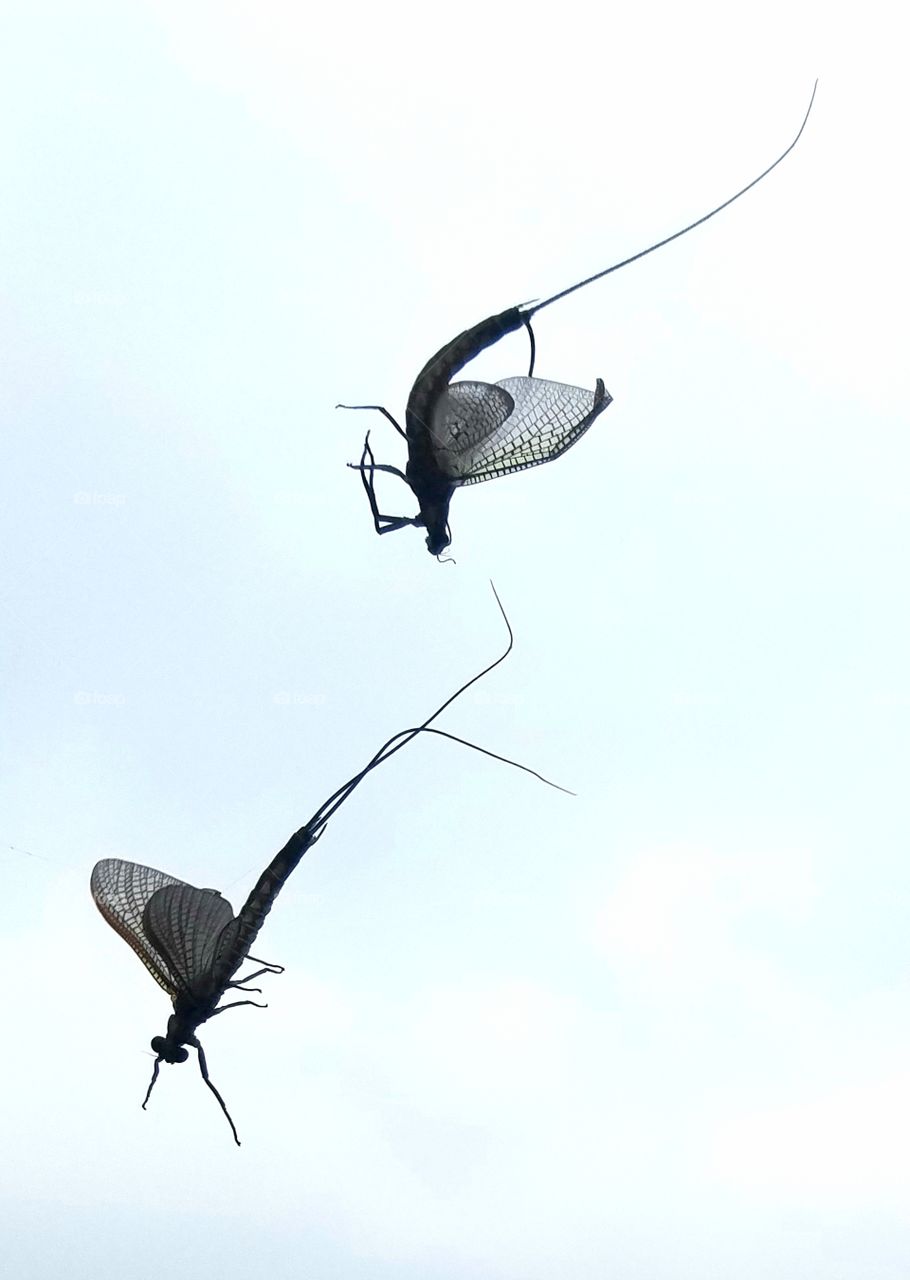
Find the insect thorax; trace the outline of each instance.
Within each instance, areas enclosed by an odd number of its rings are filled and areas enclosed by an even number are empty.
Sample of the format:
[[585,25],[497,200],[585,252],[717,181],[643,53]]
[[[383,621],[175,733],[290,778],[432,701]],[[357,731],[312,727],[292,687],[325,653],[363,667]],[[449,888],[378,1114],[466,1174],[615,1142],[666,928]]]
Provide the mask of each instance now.
[[440,469],[433,458],[429,456],[426,461],[427,465],[409,460],[406,470],[407,479],[419,505],[420,513],[416,523],[423,525],[427,531],[427,545],[432,554],[437,555],[449,545],[448,526],[449,505],[456,486]]

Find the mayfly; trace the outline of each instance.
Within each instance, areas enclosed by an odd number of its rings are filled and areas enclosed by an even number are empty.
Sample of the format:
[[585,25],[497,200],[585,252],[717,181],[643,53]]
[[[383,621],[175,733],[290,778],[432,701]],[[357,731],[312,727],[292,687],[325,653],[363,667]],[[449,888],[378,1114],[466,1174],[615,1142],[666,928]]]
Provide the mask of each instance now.
[[[393,466],[376,463],[367,432],[360,464],[347,464],[360,472],[377,533],[382,534],[408,526],[426,528],[428,551],[438,557],[451,542],[448,509],[456,487],[482,482],[555,460],[575,444],[613,400],[599,377],[594,391],[533,378],[536,348],[531,319],[546,307],[665,246],[713,218],[765,178],[792,151],[803,132],[814,100],[817,81],[803,121],[791,144],[770,166],[734,195],[689,225],[643,250],[564,289],[541,302],[518,305],[485,319],[454,338],[433,355],[418,375],[406,405],[405,430],[385,407],[378,405],[342,405],[338,408],[375,410],[383,414],[408,444],[408,459],[405,473]],[[450,382],[461,369],[484,350],[524,326],[530,339],[530,363],[527,377],[511,377],[494,384],[477,381]],[[416,517],[381,515],[373,485],[376,471],[391,473],[408,484],[420,509]]]
[[[262,993],[246,984],[264,975],[284,972],[281,966],[257,960],[249,952],[280,890],[309,848],[320,838],[329,820],[367,775],[422,732],[436,734],[526,771],[547,782],[534,771],[431,725],[451,703],[505,660],[513,646],[513,633],[500,603],[509,636],[508,646],[499,658],[465,683],[418,727],[399,732],[387,741],[357,774],[333,793],[292,837],[263,872],[236,918],[229,903],[215,889],[199,889],[156,869],[116,859],[99,860],[91,874],[91,891],[98,910],[135,952],[173,1001],[174,1013],[169,1017],[166,1035],[152,1038],[151,1047],[156,1056],[151,1081],[142,1105],[145,1110],[162,1063],[185,1063],[189,1047],[196,1050],[202,1078],[217,1100],[230,1125],[236,1144],[240,1145],[237,1130],[221,1095],[209,1077],[205,1055],[196,1033],[200,1025],[228,1009],[245,1005],[265,1006],[246,998],[220,1005],[221,999],[230,991]],[[246,961],[260,967],[239,979],[234,976]]]

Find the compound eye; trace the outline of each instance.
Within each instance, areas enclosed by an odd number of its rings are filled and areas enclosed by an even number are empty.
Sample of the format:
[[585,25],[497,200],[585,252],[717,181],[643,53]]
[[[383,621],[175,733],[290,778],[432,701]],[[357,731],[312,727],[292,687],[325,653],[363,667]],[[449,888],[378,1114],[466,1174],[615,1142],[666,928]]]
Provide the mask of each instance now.
[[187,1049],[181,1046],[169,1047],[167,1037],[155,1036],[151,1042],[151,1048],[158,1058],[172,1064],[186,1062],[189,1055]]

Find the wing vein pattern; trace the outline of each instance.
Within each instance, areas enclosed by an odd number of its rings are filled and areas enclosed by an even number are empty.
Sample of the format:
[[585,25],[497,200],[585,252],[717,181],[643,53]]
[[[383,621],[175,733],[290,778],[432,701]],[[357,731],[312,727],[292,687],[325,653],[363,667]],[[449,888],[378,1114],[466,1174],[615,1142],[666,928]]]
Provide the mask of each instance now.
[[197,997],[205,997],[215,994],[213,968],[222,933],[233,920],[231,905],[214,889],[200,889],[185,883],[163,886],[148,900],[143,917],[143,930],[148,939],[165,958],[178,986]]
[[143,922],[146,906],[155,893],[164,887],[183,884],[179,880],[153,868],[117,859],[103,859],[94,866],[91,878],[91,891],[95,902],[103,917],[134,951],[155,979],[172,998],[176,995],[177,987],[166,958],[151,942],[144,931]]
[[588,429],[612,399],[599,378],[595,391],[534,378],[512,377],[493,384],[467,380],[449,385],[435,404],[429,428],[439,466],[455,485],[473,484],[549,462],[564,454]]

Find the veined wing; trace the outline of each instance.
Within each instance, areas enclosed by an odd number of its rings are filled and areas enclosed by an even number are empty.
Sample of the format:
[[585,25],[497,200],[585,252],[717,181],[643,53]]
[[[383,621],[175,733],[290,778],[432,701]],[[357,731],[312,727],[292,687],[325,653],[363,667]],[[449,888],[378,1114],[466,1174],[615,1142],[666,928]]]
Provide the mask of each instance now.
[[132,948],[155,979],[173,999],[177,993],[177,985],[166,958],[156,947],[144,931],[143,918],[148,903],[155,893],[167,886],[182,885],[181,881],[153,868],[117,859],[103,859],[96,864],[91,874],[91,891],[97,907],[108,923]]
[[212,971],[221,935],[234,920],[231,905],[214,889],[199,889],[182,882],[161,887],[148,899],[142,921],[143,932],[165,960],[178,988],[201,996],[210,994],[212,987]]
[[447,386],[434,405],[429,430],[435,457],[446,475],[455,478],[467,474],[481,457],[489,441],[496,438],[515,408],[513,397],[502,386],[476,381],[464,381]]
[[439,464],[457,485],[473,484],[549,462],[564,454],[587,430],[612,399],[599,378],[594,391],[534,378],[515,377],[493,384],[463,382],[450,385],[437,403],[432,428]]

